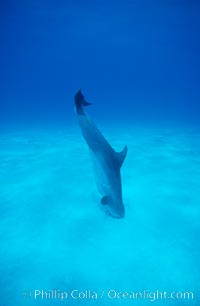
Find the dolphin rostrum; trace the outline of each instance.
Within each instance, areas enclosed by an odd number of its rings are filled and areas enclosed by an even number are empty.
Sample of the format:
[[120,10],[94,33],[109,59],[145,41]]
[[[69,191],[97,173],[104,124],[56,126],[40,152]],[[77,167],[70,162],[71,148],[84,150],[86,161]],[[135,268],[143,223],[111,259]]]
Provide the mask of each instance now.
[[123,218],[125,215],[125,210],[122,198],[122,191],[120,169],[122,165],[127,154],[127,145],[121,152],[117,153],[110,145],[98,129],[95,124],[91,119],[84,111],[83,107],[87,106],[91,104],[86,101],[83,95],[79,89],[74,98],[75,100],[75,107],[78,120],[83,136],[90,149],[94,163],[94,168],[96,176],[96,180],[97,186],[99,191],[102,196],[101,201],[102,206],[106,211],[110,215],[115,218]]

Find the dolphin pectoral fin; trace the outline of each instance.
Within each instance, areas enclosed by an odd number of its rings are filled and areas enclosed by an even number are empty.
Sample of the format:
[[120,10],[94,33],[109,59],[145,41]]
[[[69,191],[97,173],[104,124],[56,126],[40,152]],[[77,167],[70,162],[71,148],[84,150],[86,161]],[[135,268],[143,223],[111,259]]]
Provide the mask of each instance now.
[[110,201],[108,196],[103,196],[101,199],[101,204],[104,205],[108,205]]
[[126,145],[123,150],[120,152],[116,152],[116,156],[120,166],[121,167],[126,157],[128,148],[127,147]]

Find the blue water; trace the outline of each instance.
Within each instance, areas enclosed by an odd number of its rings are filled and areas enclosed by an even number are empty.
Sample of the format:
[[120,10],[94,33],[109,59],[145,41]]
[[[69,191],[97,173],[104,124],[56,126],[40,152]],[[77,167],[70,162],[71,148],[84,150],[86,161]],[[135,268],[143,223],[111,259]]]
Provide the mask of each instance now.
[[[131,1],[25,1],[21,0],[1,2],[0,7],[1,42],[0,51],[1,72],[0,77],[0,235],[0,306],[25,305],[152,305],[200,305],[200,271],[199,267],[200,249],[199,237],[200,233],[200,127],[199,123],[200,111],[199,101],[200,61],[200,5],[198,1],[175,0]],[[81,135],[74,111],[73,96],[81,86],[86,99],[93,104],[86,109],[114,149],[119,152],[124,146],[128,145],[128,154],[121,170],[124,202],[126,210],[125,219],[117,220],[107,216],[101,208],[88,149]],[[158,299],[153,302],[153,298],[109,298],[109,290],[120,292],[174,292],[193,292],[193,299]],[[36,290],[68,292],[68,299],[34,297]],[[75,299],[70,294],[73,290],[98,292],[98,299],[88,297]]]

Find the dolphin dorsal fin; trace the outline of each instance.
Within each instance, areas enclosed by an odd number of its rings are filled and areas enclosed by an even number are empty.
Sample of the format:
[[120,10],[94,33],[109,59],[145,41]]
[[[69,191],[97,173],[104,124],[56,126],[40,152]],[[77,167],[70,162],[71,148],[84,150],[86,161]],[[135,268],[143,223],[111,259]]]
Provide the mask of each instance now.
[[128,148],[127,147],[126,145],[123,150],[120,152],[116,152],[116,157],[119,163],[120,167],[121,167],[126,157]]

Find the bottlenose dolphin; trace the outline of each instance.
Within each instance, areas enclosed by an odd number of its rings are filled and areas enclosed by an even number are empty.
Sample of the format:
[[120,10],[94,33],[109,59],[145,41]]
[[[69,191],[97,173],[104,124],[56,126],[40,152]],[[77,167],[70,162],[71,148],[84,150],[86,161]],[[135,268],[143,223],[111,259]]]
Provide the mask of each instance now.
[[122,198],[122,191],[120,169],[122,165],[127,154],[127,146],[119,153],[114,150],[107,141],[91,119],[84,111],[83,107],[85,107],[91,104],[86,101],[80,89],[76,94],[74,98],[75,102],[75,107],[78,120],[83,136],[91,152],[94,164],[94,168],[96,176],[96,180],[97,186],[99,191],[102,196],[101,201],[102,206],[108,214],[115,218],[123,218],[125,215],[125,210]]

